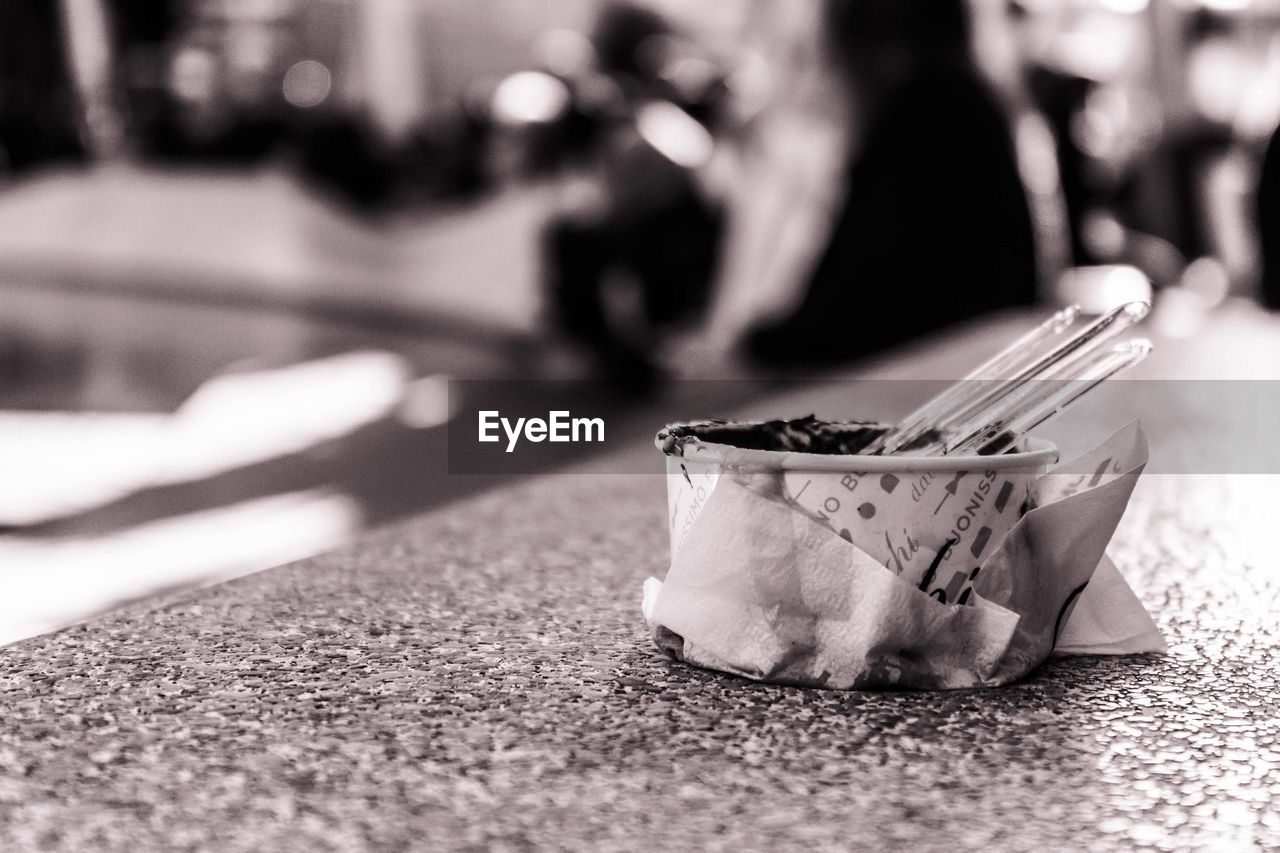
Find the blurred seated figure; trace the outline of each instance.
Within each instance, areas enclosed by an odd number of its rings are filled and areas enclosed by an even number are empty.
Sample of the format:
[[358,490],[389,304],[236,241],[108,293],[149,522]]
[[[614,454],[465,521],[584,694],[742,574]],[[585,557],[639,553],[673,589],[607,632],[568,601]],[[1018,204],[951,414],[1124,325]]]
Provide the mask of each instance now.
[[599,78],[591,88],[612,94],[589,105],[575,104],[575,111],[594,128],[577,134],[590,142],[589,162],[596,194],[588,202],[571,205],[547,228],[544,262],[548,297],[561,331],[590,352],[605,375],[637,391],[645,388],[657,377],[652,355],[662,337],[680,324],[696,319],[706,305],[721,243],[722,216],[719,204],[705,197],[695,171],[709,154],[712,139],[706,126],[707,104],[689,104],[661,77],[660,43],[671,35],[668,25],[655,13],[629,4],[612,4],[604,10],[592,38]]
[[846,196],[799,305],[781,321],[755,328],[748,336],[745,348],[754,361],[782,365],[836,363],[869,353],[984,312],[1034,301],[1036,272],[1032,223],[1006,120],[973,64],[969,49],[969,24],[965,0],[833,0],[827,10],[834,52],[847,77],[857,123],[857,137],[848,167]]

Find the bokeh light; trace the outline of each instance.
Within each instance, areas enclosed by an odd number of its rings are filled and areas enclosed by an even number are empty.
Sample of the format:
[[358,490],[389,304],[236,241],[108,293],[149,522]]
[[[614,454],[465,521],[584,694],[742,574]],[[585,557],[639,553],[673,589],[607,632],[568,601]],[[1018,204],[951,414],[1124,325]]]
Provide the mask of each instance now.
[[534,71],[524,71],[508,76],[497,87],[492,98],[492,114],[499,123],[512,126],[550,122],[562,116],[569,107],[569,92],[563,83],[550,74]]
[[332,83],[331,73],[325,65],[315,60],[302,60],[291,66],[286,73],[283,82],[283,95],[290,104],[303,108],[315,107],[324,102],[330,94]]

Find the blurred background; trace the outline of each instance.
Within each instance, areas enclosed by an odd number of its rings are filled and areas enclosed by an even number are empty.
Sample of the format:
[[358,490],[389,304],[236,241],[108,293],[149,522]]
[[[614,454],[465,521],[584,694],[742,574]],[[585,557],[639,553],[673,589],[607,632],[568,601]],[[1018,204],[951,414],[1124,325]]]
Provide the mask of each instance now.
[[[1154,334],[1195,338],[1217,312],[1280,309],[1280,146],[1280,0],[718,0],[697,4],[663,0],[0,0],[0,568],[12,582],[0,618],[0,642],[151,591],[252,571],[329,548],[367,528],[499,482],[499,478],[448,477],[443,430],[456,410],[448,379],[604,380],[609,393],[594,403],[645,435],[692,378],[773,380],[833,374],[962,321],[1076,301],[1097,312],[1132,298],[1155,298]],[[685,415],[714,414],[719,401],[691,397]]]

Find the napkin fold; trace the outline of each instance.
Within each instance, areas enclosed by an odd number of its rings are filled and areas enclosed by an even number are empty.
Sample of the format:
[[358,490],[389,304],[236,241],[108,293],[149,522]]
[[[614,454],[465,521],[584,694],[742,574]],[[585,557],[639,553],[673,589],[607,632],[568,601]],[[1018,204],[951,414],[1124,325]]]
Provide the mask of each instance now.
[[1007,684],[1024,676],[1051,654],[1120,654],[1166,651],[1157,627],[1104,552],[1148,456],[1146,440],[1135,421],[1086,454],[1052,468],[1032,484],[1031,509],[1013,526],[974,574],[973,593],[966,604],[943,604],[825,525],[769,491],[755,488],[750,474],[724,472],[675,553],[665,581],[649,578],[644,587],[643,613],[658,646],[672,656],[692,664],[770,682],[845,689],[884,688],[946,689]]

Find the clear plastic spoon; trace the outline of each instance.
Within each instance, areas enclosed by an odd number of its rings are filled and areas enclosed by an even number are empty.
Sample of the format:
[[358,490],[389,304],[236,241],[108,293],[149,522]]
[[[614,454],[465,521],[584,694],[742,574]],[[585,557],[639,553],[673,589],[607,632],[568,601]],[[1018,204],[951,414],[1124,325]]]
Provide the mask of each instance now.
[[[877,451],[869,448],[863,452],[890,452],[908,447],[904,452],[914,455],[937,453],[940,447],[950,445],[959,425],[967,424],[998,407],[1030,382],[1062,376],[1064,368],[1077,364],[1104,343],[1136,325],[1150,311],[1150,303],[1138,301],[1119,306],[1059,343],[1046,353],[1040,354],[1035,346],[1025,346],[1005,360],[1005,369],[1012,374],[1006,378],[970,380],[962,380],[955,385],[969,386],[952,397],[953,402],[939,405],[931,401],[921,408],[932,411],[934,420],[922,429],[912,425],[912,443],[931,430],[938,436],[926,445],[910,447],[909,442],[897,437],[897,429],[890,432]],[[938,397],[947,397],[951,388]]]
[[945,425],[948,413],[965,411],[973,405],[982,389],[983,381],[999,378],[1036,346],[1061,334],[1074,323],[1081,309],[1078,304],[1072,304],[1056,313],[997,353],[908,415],[891,430],[885,433],[861,451],[865,454],[891,453],[917,440],[928,431]]
[[1095,352],[1075,365],[1071,376],[1035,383],[1030,392],[1001,410],[985,414],[941,448],[943,454],[970,454],[989,455],[1001,453],[1013,446],[1031,430],[1055,417],[1105,380],[1143,360],[1151,352],[1152,344],[1147,339],[1134,339],[1116,345],[1109,350]]

